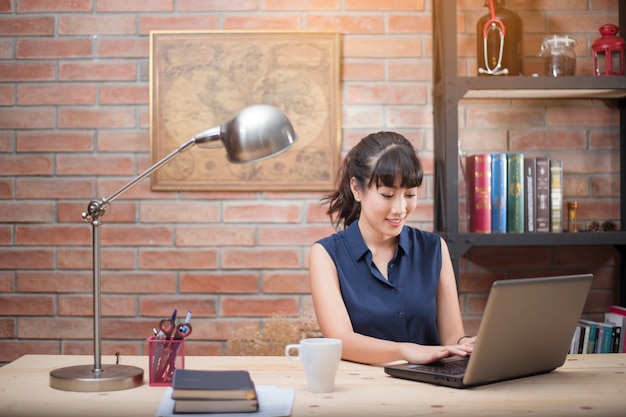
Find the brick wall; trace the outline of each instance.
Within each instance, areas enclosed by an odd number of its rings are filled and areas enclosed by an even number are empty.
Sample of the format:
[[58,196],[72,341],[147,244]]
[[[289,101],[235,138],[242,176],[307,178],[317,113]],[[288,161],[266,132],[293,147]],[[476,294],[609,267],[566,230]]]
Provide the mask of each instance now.
[[[80,219],[88,201],[110,194],[149,166],[149,31],[158,29],[337,30],[343,33],[342,82],[342,148],[344,152],[367,133],[389,128],[407,135],[421,151],[427,176],[413,224],[429,230],[433,228],[432,40],[431,1],[422,0],[149,0],[137,1],[103,0],[43,1],[39,0],[0,0],[0,361],[8,361],[28,353],[92,353],[91,227]],[[169,315],[173,309],[193,311],[194,332],[187,346],[188,354],[220,354],[233,331],[250,322],[260,327],[264,318],[276,314],[295,316],[312,313],[307,274],[307,251],[314,240],[332,232],[319,204],[320,192],[151,192],[148,179],[116,201],[102,220],[102,319],[103,353],[146,354],[144,341],[159,318]],[[565,196],[581,200],[580,220],[619,218],[618,112],[612,107],[596,101],[538,102],[463,102],[461,136],[466,153],[486,149],[518,149],[543,152],[566,159]],[[589,271],[598,275],[586,311],[594,316],[616,300],[619,256],[613,247],[471,249],[461,263],[461,298],[469,331],[476,328],[490,283],[497,278]],[[617,23],[617,0],[556,2],[545,0],[532,2],[532,11],[521,0],[508,2],[525,20],[526,69],[537,68],[536,50],[544,33],[569,33],[579,39],[579,73],[591,71],[590,46],[603,22]],[[474,74],[474,23],[485,11],[482,0],[459,1],[459,74]]]

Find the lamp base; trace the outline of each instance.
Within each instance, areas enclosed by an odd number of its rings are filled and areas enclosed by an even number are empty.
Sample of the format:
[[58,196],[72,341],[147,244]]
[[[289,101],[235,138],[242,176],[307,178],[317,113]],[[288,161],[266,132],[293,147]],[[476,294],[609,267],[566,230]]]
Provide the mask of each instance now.
[[96,372],[93,365],[80,365],[56,369],[50,372],[50,387],[58,390],[84,392],[97,392],[121,390],[137,387],[143,383],[144,375],[144,370],[135,366],[121,365],[103,365],[101,371]]

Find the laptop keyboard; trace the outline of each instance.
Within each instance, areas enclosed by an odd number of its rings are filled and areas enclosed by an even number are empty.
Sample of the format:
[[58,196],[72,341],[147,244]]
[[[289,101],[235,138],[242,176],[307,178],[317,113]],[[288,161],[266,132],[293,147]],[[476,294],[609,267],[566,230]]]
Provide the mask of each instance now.
[[450,375],[463,374],[466,369],[468,361],[466,360],[454,360],[456,361],[438,362],[430,364],[420,365],[415,364],[409,365],[409,368],[414,369],[418,369],[440,374]]

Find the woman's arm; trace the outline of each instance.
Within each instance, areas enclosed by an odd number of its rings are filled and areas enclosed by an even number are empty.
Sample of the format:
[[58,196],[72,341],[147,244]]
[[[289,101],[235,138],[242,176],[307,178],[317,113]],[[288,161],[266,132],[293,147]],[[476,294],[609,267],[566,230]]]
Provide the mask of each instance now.
[[437,293],[437,324],[441,343],[445,345],[457,344],[461,343],[465,345],[473,345],[474,337],[465,337],[465,333],[460,309],[456,282],[453,268],[448,248],[446,242],[441,238],[442,265],[439,285]]
[[324,337],[328,337],[341,339],[343,343],[342,354],[343,359],[361,363],[374,364],[403,360],[413,363],[429,363],[453,354],[465,355],[472,349],[466,346],[424,346],[416,344],[396,342],[379,339],[359,334],[354,332],[344,303],[341,295],[336,268],[332,260],[324,248],[319,244],[314,244],[310,251],[309,264],[312,297],[318,323]]

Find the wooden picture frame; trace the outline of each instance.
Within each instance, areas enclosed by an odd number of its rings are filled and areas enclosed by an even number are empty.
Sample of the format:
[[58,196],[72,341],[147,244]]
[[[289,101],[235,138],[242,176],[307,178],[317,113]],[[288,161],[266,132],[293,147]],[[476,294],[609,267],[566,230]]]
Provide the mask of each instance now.
[[284,31],[152,31],[150,35],[150,109],[151,163],[155,163],[200,132],[220,125],[246,106],[257,104],[270,104],[282,110],[291,121],[298,137],[296,144],[286,152],[268,160],[246,164],[234,164],[227,161],[223,147],[208,150],[194,147],[173,159],[151,175],[152,190],[239,191],[327,191],[333,189],[340,159],[340,32]]

